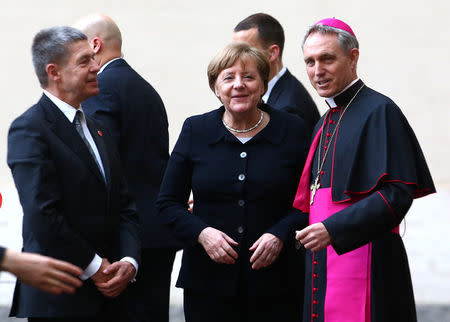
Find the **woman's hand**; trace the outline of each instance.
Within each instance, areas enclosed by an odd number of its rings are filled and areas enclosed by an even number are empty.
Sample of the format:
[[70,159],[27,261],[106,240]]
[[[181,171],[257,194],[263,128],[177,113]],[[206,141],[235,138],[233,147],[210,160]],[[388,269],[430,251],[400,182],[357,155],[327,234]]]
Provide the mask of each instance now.
[[283,242],[277,237],[269,233],[265,233],[253,244],[249,250],[255,252],[250,259],[253,269],[257,270],[261,268],[266,267],[272,264],[278,256],[283,246]]
[[199,235],[198,241],[203,247],[212,260],[218,263],[230,264],[234,264],[238,256],[237,252],[231,247],[239,244],[230,237],[221,231],[211,227],[206,227],[208,228],[203,229]]

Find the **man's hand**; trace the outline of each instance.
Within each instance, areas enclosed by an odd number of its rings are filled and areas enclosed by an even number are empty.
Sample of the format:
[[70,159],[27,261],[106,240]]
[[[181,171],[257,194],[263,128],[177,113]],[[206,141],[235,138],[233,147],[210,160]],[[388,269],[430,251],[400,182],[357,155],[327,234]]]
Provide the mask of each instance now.
[[135,267],[130,263],[126,261],[118,261],[113,263],[104,270],[104,274],[112,277],[106,282],[96,282],[95,284],[99,290],[104,296],[112,298],[116,297],[122,293],[125,289],[130,281],[135,277],[136,271]]
[[250,260],[252,264],[252,269],[257,270],[261,268],[266,267],[272,264],[278,256],[283,246],[283,242],[277,237],[269,233],[265,233],[251,246],[249,250],[254,252]]
[[330,236],[323,223],[319,222],[311,225],[305,228],[300,231],[296,231],[296,238],[305,248],[310,250],[314,252],[314,251],[318,251],[323,249],[330,245],[332,241]]
[[206,227],[208,228],[203,229],[199,235],[198,241],[203,247],[212,260],[218,263],[231,264],[235,264],[235,259],[239,258],[237,252],[231,247],[239,244],[230,237],[221,231],[211,227]]
[[107,258],[102,258],[102,263],[100,267],[96,273],[90,278],[96,283],[106,282],[112,278],[113,277],[109,274],[105,274],[105,269],[111,265]]
[[77,277],[83,273],[82,269],[67,262],[58,260],[45,256],[37,254],[16,252],[11,250],[6,250],[0,268],[17,276],[17,278],[23,282],[41,290],[54,294],[68,293],[71,294],[75,292],[75,289],[82,285],[82,281]]

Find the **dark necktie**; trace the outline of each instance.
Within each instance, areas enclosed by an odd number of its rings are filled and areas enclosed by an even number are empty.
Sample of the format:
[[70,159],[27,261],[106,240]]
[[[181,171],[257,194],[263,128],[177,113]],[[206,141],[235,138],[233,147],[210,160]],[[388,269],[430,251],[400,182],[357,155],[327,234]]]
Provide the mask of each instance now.
[[90,144],[89,143],[84,133],[81,122],[82,114],[83,114],[79,109],[76,113],[74,120],[74,124],[77,131],[81,137],[88,149],[98,168],[104,180],[105,180],[101,167]]

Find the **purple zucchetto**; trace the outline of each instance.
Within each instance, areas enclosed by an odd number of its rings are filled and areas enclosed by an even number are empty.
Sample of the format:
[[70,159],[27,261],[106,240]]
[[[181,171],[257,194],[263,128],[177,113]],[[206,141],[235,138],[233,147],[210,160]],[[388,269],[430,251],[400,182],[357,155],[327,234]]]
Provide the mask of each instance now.
[[356,38],[356,36],[350,26],[344,22],[338,19],[332,18],[326,18],[315,23],[315,25],[323,25],[332,27],[346,31],[352,35]]

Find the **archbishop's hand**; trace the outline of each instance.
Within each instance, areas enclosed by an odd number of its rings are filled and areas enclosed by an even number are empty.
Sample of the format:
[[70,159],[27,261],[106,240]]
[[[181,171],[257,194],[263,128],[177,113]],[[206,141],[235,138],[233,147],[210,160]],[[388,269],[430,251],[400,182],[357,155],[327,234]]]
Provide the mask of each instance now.
[[112,298],[116,297],[122,293],[125,289],[128,284],[134,277],[136,273],[135,267],[130,263],[126,261],[118,261],[113,263],[103,270],[104,274],[105,274],[111,277],[107,282],[96,282],[95,284],[99,290],[104,296]]
[[266,267],[272,264],[278,256],[283,246],[283,242],[279,238],[274,235],[270,233],[265,233],[251,246],[249,250],[254,252],[250,260],[252,264],[252,269],[257,270],[261,268]]
[[43,255],[28,253],[22,253],[6,249],[4,257],[1,263],[0,268],[13,274],[22,282],[49,293],[56,294],[67,293],[71,294],[75,292],[75,289],[82,285],[82,281],[78,278],[83,272],[81,268],[64,261],[54,259]]
[[323,249],[330,245],[332,241],[331,237],[323,224],[324,223],[319,222],[311,225],[305,228],[300,231],[296,231],[296,238],[305,248],[310,250],[314,252],[314,251],[318,251]]
[[232,246],[236,246],[239,244],[223,232],[212,227],[208,227],[203,229],[199,235],[198,241],[203,247],[212,260],[218,263],[230,264],[234,264],[236,259],[238,258],[238,255]]

